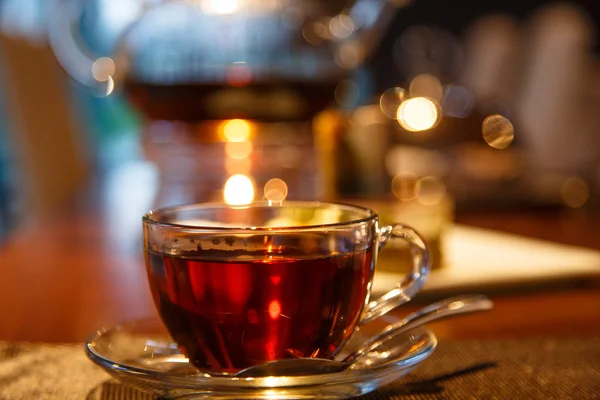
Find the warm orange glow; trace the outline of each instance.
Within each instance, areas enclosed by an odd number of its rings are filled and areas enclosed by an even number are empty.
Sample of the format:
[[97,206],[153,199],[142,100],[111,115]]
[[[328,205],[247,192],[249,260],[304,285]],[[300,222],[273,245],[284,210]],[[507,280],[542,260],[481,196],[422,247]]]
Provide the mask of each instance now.
[[272,300],[269,304],[268,312],[271,319],[275,320],[278,319],[281,313],[281,305],[279,301],[277,300]]
[[247,176],[241,174],[237,174],[230,177],[227,181],[224,188],[224,200],[227,205],[246,205],[251,203],[254,199],[254,188],[251,179]]
[[251,158],[238,159],[227,157],[225,160],[225,168],[227,173],[231,175],[240,174],[249,175],[251,171],[252,167],[252,162]]
[[498,114],[487,116],[482,125],[482,134],[484,139],[489,146],[498,149],[504,149],[511,145],[514,138],[514,128],[510,120],[503,116]]
[[251,155],[253,150],[253,144],[249,141],[245,141],[243,142],[230,142],[226,143],[225,148],[225,152],[228,157],[238,160],[242,160],[247,158]]
[[403,128],[409,131],[424,131],[430,129],[435,126],[438,121],[439,115],[437,105],[430,99],[423,97],[417,97],[406,100],[402,103],[398,109],[397,114],[398,121]]
[[227,141],[232,142],[242,142],[247,141],[250,137],[252,128],[249,122],[242,119],[234,119],[225,122],[222,127],[223,136]]

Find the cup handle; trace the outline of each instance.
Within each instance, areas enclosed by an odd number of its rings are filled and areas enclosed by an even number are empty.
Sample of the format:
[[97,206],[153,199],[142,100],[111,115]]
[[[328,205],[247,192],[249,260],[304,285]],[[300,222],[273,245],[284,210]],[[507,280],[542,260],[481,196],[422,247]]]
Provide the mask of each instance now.
[[412,271],[405,277],[403,281],[399,282],[397,287],[367,305],[367,310],[360,322],[359,325],[363,325],[369,323],[397,307],[409,301],[420,291],[424,284],[431,269],[431,258],[429,249],[422,236],[413,229],[405,225],[397,224],[398,225],[382,227],[379,231],[379,251],[392,240],[397,239],[402,239],[408,242],[411,249],[413,264]]

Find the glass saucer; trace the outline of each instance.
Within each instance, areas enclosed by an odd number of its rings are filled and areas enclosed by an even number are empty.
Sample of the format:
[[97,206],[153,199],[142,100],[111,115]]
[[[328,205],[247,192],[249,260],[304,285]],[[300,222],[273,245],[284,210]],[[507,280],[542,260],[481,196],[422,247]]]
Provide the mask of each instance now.
[[[111,328],[98,330],[86,343],[86,351],[89,358],[115,378],[123,383],[168,399],[198,399],[207,398],[230,399],[293,399],[320,398],[341,399],[369,393],[406,375],[434,352],[437,342],[433,333],[424,328],[412,330],[383,343],[360,362],[341,372],[293,377],[277,376],[258,378],[238,378],[231,376],[211,376],[194,368],[173,342],[160,321],[156,318],[136,321]],[[357,331],[350,344],[364,342],[366,336]]]

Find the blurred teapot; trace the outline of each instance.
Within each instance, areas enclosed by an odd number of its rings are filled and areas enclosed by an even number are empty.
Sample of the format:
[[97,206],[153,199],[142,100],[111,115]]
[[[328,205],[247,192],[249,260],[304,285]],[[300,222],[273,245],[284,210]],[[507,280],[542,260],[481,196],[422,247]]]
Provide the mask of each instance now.
[[[151,119],[188,121],[197,120],[241,118],[284,121],[309,119],[333,100],[336,86],[351,70],[359,66],[390,18],[389,5],[384,1],[362,0],[351,4],[341,0],[82,0],[57,0],[50,26],[50,42],[59,62],[74,79],[100,93],[109,94],[115,90],[121,90],[143,115]],[[111,25],[116,26],[111,38],[103,38],[104,45],[94,48],[86,38],[106,36],[97,20],[107,8]],[[86,29],[93,32],[86,37],[81,32]]]
[[[318,143],[329,143],[333,140],[315,138],[313,119],[341,96],[340,85],[368,56],[393,14],[385,1],[361,0],[351,3],[339,0],[56,0],[49,35],[51,45],[60,63],[73,78],[97,93],[106,95],[119,90],[142,117],[142,148],[147,158],[158,166],[161,183],[156,206],[227,199],[227,182],[237,182],[234,202],[250,199],[249,191],[267,185],[274,177],[286,182],[285,195],[278,191],[277,199],[287,196],[298,199],[323,197],[330,183],[320,175],[324,169],[319,160],[331,160],[330,155],[320,153]],[[102,27],[102,20],[113,27],[112,32]],[[245,196],[237,196],[241,186],[247,188]]]

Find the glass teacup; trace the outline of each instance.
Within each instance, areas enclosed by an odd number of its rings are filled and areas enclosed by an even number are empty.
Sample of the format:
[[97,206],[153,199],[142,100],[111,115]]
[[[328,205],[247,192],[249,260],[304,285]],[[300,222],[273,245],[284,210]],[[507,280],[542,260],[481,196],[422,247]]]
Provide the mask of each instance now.
[[[232,373],[247,367],[278,359],[301,357],[333,358],[350,337],[355,328],[373,320],[411,299],[422,287],[430,269],[429,251],[421,236],[411,228],[401,225],[380,227],[377,214],[369,209],[347,205],[311,202],[286,202],[276,205],[264,201],[241,207],[212,203],[163,208],[144,215],[144,235],[148,276],[153,298],[163,321],[173,338],[195,366],[211,373]],[[370,295],[375,263],[380,248],[394,238],[402,238],[410,244],[413,256],[413,270],[398,287],[377,300],[371,302]]]

